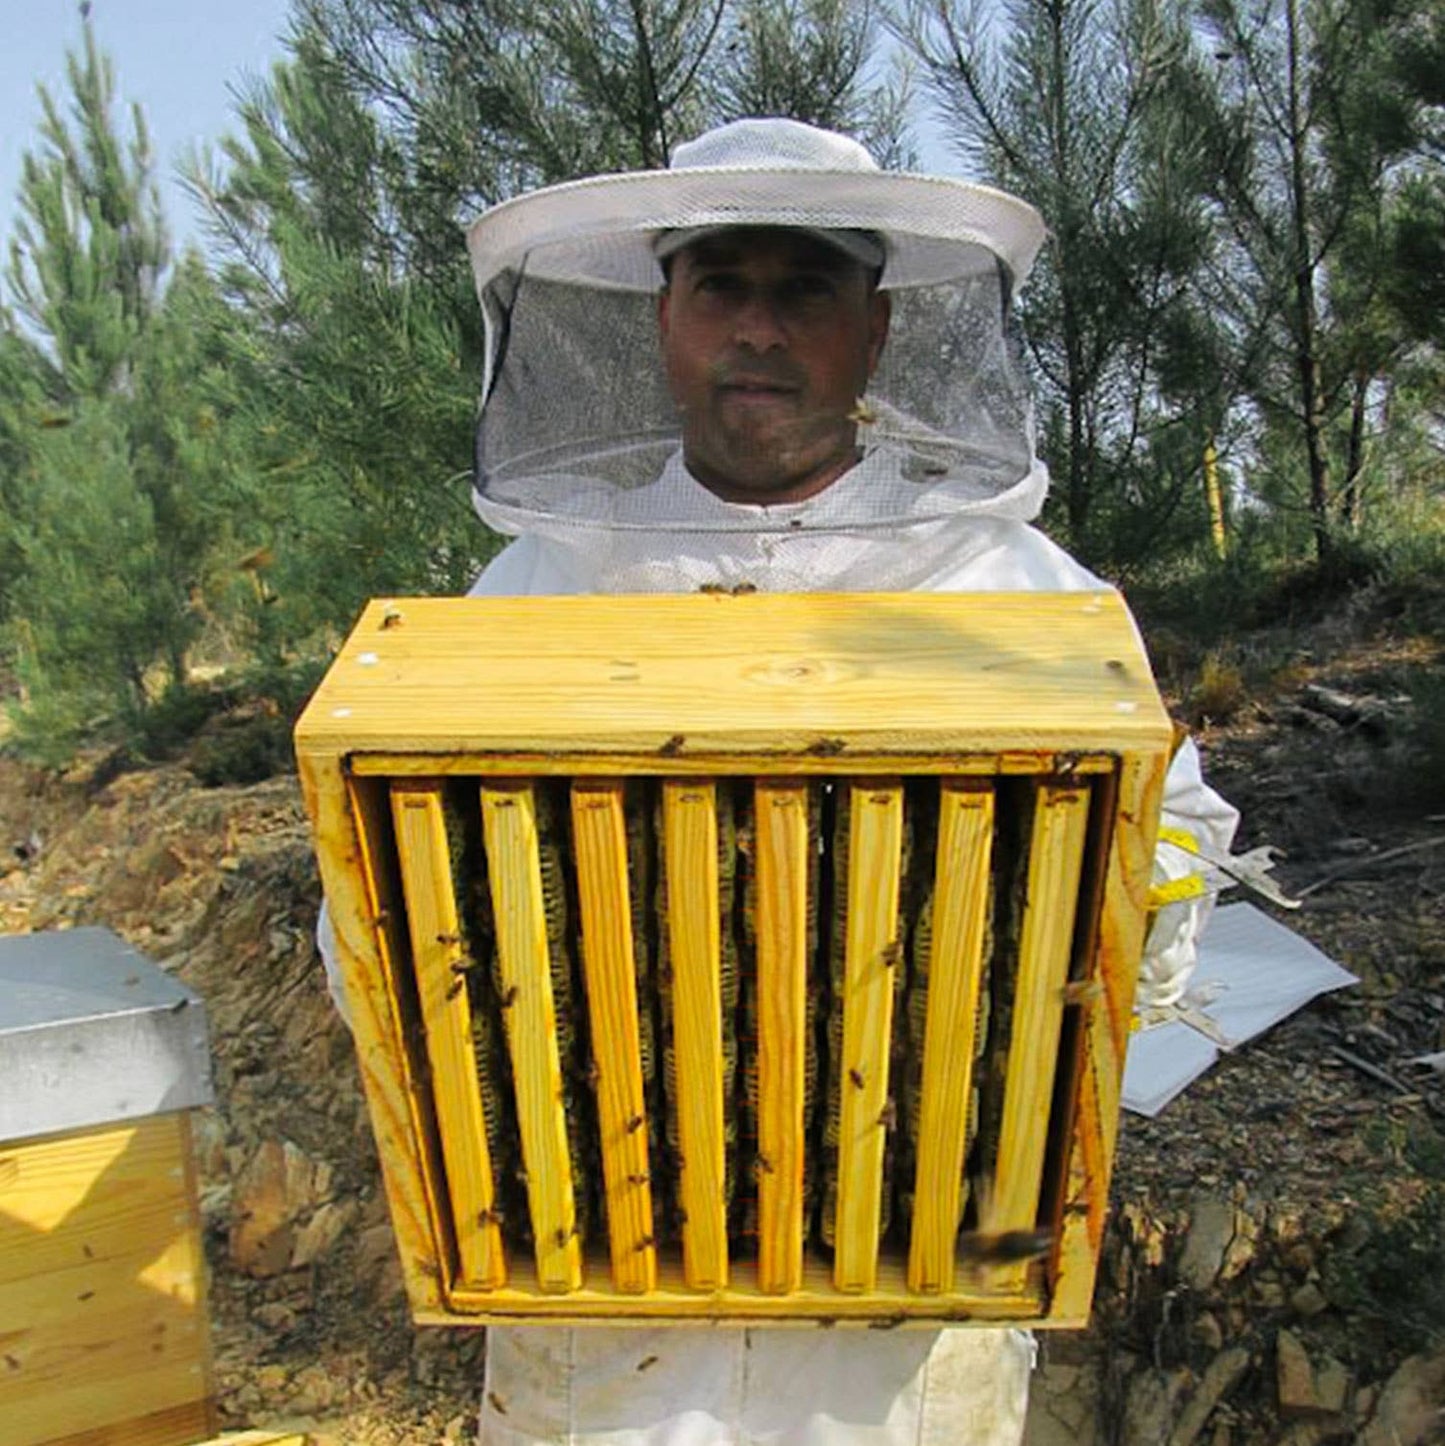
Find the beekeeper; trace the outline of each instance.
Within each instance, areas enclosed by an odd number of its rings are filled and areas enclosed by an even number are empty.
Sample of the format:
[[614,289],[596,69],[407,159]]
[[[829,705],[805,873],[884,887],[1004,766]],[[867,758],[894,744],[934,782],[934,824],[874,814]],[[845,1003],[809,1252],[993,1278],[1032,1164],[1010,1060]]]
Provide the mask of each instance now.
[[[488,211],[468,239],[486,326],[486,368],[478,434],[475,503],[484,521],[513,539],[471,590],[486,595],[700,590],[1076,590],[1106,586],[1031,526],[1047,490],[1009,324],[1011,302],[1044,236],[1039,214],[1016,198],[955,180],[884,172],[855,141],[788,120],[736,121],[677,148],[669,170],[598,177],[529,193]],[[1006,1446],[1021,1437],[1033,1344],[1013,1329],[837,1331],[527,1327],[489,1331],[481,1439],[492,1446],[551,1441],[619,1446],[824,1446]],[[1167,821],[1222,851],[1238,816],[1202,784],[1195,750],[1185,742],[1168,776]],[[1202,906],[1185,900],[1160,912],[1143,972],[1151,1000],[1177,996],[1192,965]]]

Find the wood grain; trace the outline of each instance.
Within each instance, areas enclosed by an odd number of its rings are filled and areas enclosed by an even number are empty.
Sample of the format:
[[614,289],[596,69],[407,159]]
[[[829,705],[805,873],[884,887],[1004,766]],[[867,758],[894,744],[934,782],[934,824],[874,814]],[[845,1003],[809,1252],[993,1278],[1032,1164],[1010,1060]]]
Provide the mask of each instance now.
[[843,1005],[843,1038],[835,1266],[834,1279],[838,1289],[851,1292],[872,1291],[876,1282],[884,1153],[888,1133],[897,1126],[897,1108],[890,1093],[890,1048],[895,987],[905,963],[899,916],[903,802],[901,783],[880,781],[851,785]]
[[581,783],[572,790],[573,836],[592,1042],[598,1077],[597,1096],[614,1286],[621,1292],[644,1292],[655,1286],[657,1262],[649,1162],[649,1123],[643,1087],[623,790],[620,783]]
[[663,784],[663,847],[668,885],[668,928],[676,1061],[676,1098],[681,1154],[680,1181],[684,1274],[689,1287],[718,1290],[728,1284],[724,1115],[717,804],[716,785],[706,781],[669,781]]
[[530,785],[484,786],[479,793],[497,940],[497,957],[533,1235],[538,1283],[544,1291],[573,1291],[582,1283],[581,1262],[551,975],[539,847],[536,802]]
[[928,1293],[947,1293],[954,1285],[955,1248],[961,1220],[963,1179],[976,1044],[977,1000],[983,977],[983,952],[989,908],[995,799],[992,789],[950,780],[941,784],[934,889],[934,901],[913,1218],[908,1276],[910,1290]]
[[100,1432],[128,1446],[174,1446],[214,1427],[208,1326],[202,1290],[203,1268],[188,1115],[168,1113],[138,1122],[0,1145],[0,1438],[9,1446],[38,1446]]
[[447,1183],[463,1284],[489,1289],[506,1281],[506,1266],[495,1208],[496,1193],[472,1035],[471,1010],[462,970],[471,964],[464,957],[446,830],[441,783],[393,784],[391,801],[413,959],[439,1126],[447,1143]]
[[844,754],[1078,751],[1159,745],[1168,727],[1133,625],[1117,593],[757,595],[747,597],[641,596],[406,600],[401,624],[385,625],[389,601],[371,604],[303,716],[297,733],[303,744],[358,751],[621,753],[684,757],[690,753],[800,754],[842,741]]
[[803,1271],[804,1145],[803,1126],[805,1100],[808,876],[808,797],[806,785],[761,780],[755,788],[758,1041],[758,1155],[755,1164],[759,1203],[758,1286],[764,1293],[785,1293],[799,1288]]
[[[980,1200],[980,1229],[986,1236],[1033,1230],[1036,1224],[1064,1004],[1064,987],[1069,977],[1090,800],[1086,786],[1042,784],[1036,787],[1011,1034],[995,1175],[987,1196]],[[1009,1281],[1021,1279],[1024,1266],[1000,1266],[995,1274]]]

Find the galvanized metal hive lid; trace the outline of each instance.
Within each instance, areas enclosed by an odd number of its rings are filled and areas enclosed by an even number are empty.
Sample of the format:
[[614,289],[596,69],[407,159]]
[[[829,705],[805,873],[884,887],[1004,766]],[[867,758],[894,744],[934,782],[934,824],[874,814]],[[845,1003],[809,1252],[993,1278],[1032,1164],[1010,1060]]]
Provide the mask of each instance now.
[[205,1011],[200,999],[107,929],[82,929],[0,938],[0,1140],[11,1141],[206,1105],[213,1100]]

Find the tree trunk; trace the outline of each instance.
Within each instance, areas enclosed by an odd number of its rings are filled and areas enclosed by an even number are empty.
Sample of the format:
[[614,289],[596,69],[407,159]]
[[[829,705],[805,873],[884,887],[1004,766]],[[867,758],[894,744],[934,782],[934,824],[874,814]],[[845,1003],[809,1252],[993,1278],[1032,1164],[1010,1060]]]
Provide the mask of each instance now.
[[1307,137],[1301,98],[1301,65],[1298,0],[1288,0],[1285,7],[1288,50],[1289,138],[1291,162],[1292,223],[1294,255],[1293,282],[1296,313],[1295,348],[1309,480],[1309,507],[1317,561],[1326,562],[1331,554],[1331,492],[1325,436],[1325,417],[1318,352],[1318,325],[1314,290],[1315,270],[1308,216]]
[[1363,470],[1366,404],[1371,377],[1363,371],[1356,371],[1352,386],[1351,420],[1346,467],[1341,494],[1341,515],[1346,525],[1352,530],[1357,530],[1362,521],[1361,474]]

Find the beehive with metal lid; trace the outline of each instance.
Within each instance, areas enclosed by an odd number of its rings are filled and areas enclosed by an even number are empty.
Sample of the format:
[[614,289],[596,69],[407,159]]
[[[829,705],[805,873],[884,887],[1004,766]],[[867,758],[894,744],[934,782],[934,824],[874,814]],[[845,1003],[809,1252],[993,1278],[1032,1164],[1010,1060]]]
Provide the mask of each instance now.
[[1114,593],[802,595],[380,600],[366,610],[297,727],[298,754],[409,1293],[420,1320],[996,1321],[1075,1325],[1087,1316],[1102,1232],[1124,1054],[1171,732],[1129,615]]

